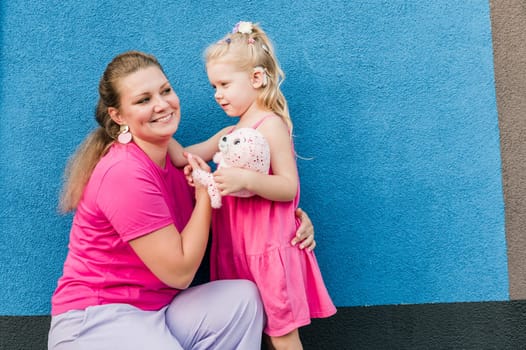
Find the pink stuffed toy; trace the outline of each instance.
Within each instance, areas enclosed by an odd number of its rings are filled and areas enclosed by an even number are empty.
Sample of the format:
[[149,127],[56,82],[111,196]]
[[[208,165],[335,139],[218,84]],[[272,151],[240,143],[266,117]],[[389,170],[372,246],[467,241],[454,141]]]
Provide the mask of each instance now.
[[[267,175],[270,167],[270,152],[268,143],[262,134],[254,128],[239,128],[221,138],[219,142],[219,151],[214,156],[213,160],[218,165],[218,169],[231,167],[248,169],[256,171]],[[211,173],[196,168],[192,173],[193,180],[207,186],[209,195],[211,199],[211,207],[216,208],[221,208],[221,196],[216,184]],[[254,194],[245,190],[230,194],[239,197],[249,197]]]

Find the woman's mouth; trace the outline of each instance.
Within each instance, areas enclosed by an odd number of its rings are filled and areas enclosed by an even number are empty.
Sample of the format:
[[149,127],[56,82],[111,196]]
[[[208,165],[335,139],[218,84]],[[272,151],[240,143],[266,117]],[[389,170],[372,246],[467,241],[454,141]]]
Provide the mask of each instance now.
[[173,115],[173,113],[171,113],[165,116],[161,117],[160,117],[151,121],[153,123],[158,123],[156,122],[162,123],[167,121],[171,119]]

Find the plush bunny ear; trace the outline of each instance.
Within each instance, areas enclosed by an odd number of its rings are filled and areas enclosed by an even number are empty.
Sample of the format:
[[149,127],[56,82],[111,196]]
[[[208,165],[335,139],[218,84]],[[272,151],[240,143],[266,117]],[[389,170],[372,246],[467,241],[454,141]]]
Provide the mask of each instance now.
[[192,175],[194,182],[207,186],[207,190],[211,201],[212,208],[219,209],[222,205],[222,201],[220,192],[215,182],[212,174],[198,168],[192,171]]
[[213,162],[217,164],[220,164],[223,158],[222,153],[220,152],[216,152],[213,157]]

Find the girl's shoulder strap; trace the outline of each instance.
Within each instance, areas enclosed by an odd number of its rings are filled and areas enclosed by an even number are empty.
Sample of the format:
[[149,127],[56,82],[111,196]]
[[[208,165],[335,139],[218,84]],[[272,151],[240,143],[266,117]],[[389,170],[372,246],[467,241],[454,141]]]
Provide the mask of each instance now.
[[233,126],[228,130],[227,134],[231,134],[236,128],[235,124],[234,126]]
[[274,114],[267,114],[255,123],[252,127],[253,129],[257,129],[266,119],[273,117],[279,117]]

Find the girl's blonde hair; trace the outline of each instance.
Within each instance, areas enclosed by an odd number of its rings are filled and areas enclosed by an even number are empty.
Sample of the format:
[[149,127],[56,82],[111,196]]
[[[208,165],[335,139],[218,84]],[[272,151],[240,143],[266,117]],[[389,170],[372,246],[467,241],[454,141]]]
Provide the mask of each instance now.
[[59,206],[62,212],[67,212],[76,209],[95,166],[106,153],[117,138],[120,127],[108,114],[108,107],[120,108],[119,82],[125,77],[142,69],[153,66],[158,67],[162,72],[162,67],[154,56],[136,51],[129,51],[116,56],[107,66],[99,83],[99,98],[95,113],[95,119],[100,126],[86,138],[69,160],[64,173],[64,181]]
[[229,62],[234,63],[241,71],[247,71],[250,75],[256,67],[261,67],[267,75],[267,84],[260,89],[262,89],[257,101],[261,106],[270,110],[282,118],[287,125],[292,136],[292,122],[289,114],[287,102],[280,88],[281,83],[285,80],[285,75],[278,62],[272,43],[266,34],[259,25],[249,22],[239,22],[234,28],[231,33],[227,34],[223,39],[211,45],[205,50],[204,57],[206,63],[216,60],[220,60],[227,57]]

